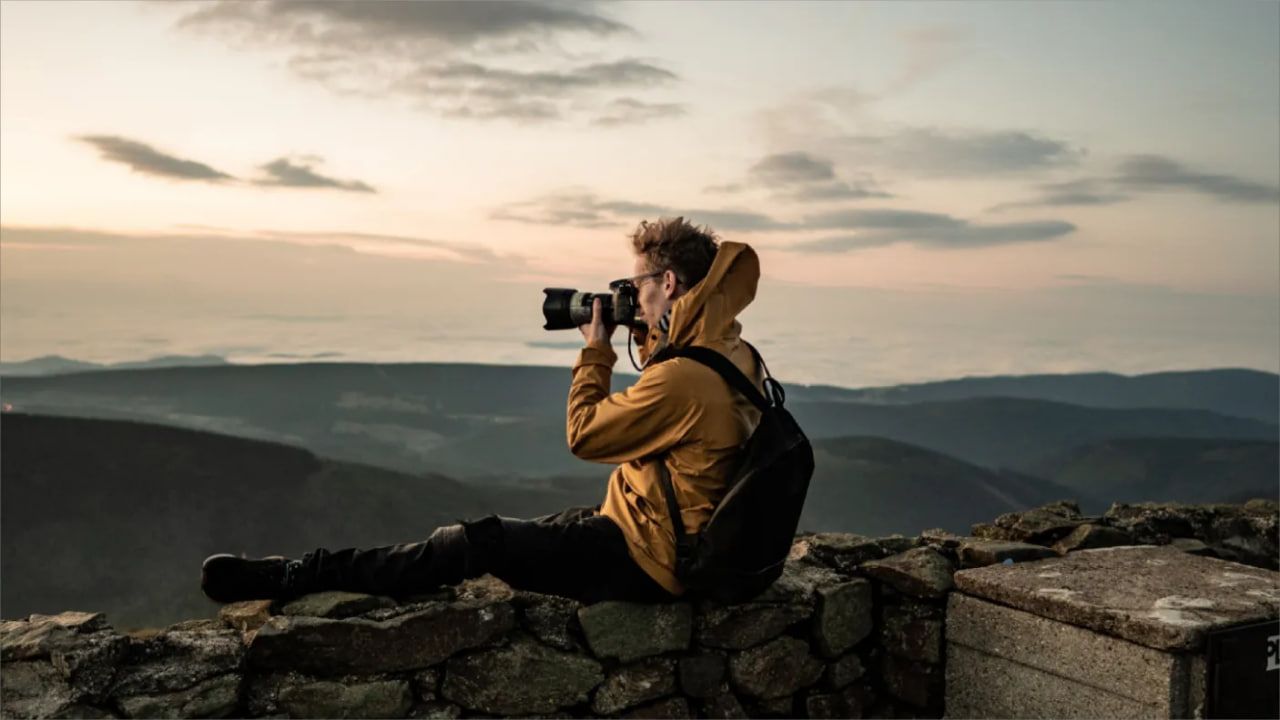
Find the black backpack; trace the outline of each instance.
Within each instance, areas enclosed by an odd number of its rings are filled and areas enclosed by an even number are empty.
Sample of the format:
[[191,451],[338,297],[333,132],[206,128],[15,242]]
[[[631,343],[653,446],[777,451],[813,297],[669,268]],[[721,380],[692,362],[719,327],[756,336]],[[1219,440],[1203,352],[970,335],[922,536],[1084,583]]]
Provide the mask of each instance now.
[[708,523],[694,537],[686,534],[666,462],[659,462],[664,492],[677,543],[676,575],[691,596],[724,604],[738,603],[753,598],[769,587],[781,574],[796,533],[814,466],[812,446],[790,413],[784,409],[785,391],[772,377],[756,349],[748,344],[757,364],[764,370],[767,398],[728,358],[709,348],[697,346],[668,350],[664,359],[687,357],[714,369],[731,387],[751,401],[762,413],[760,422],[745,446],[742,461],[737,471],[728,478],[729,490],[714,511]]

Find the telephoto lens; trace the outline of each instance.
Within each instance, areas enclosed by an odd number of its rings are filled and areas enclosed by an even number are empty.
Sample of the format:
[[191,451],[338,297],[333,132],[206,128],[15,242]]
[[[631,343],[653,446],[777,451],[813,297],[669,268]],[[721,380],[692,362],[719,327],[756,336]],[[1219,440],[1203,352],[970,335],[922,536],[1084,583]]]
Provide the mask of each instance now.
[[613,310],[612,294],[583,292],[575,289],[557,288],[546,288],[543,309],[545,322],[544,329],[549,330],[573,329],[592,321],[592,302],[598,297],[602,302],[602,312],[607,321],[612,322]]

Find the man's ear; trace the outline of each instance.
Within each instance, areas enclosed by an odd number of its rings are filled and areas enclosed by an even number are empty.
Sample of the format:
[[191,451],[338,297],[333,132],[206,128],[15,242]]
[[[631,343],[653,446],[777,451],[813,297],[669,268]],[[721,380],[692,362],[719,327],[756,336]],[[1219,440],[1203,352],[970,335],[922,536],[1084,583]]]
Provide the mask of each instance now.
[[669,299],[673,299],[678,295],[679,285],[679,281],[674,272],[670,270],[665,270],[663,276],[664,295]]

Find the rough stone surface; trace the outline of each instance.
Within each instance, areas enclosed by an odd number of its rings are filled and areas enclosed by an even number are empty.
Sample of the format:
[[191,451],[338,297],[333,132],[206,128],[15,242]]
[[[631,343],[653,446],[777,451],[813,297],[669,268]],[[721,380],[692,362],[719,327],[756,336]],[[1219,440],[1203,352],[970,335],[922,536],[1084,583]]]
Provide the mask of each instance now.
[[367,675],[426,667],[443,661],[459,651],[482,645],[501,636],[514,627],[514,610],[508,603],[486,604],[482,602],[461,601],[454,603],[428,603],[418,611],[379,622],[362,619],[331,620],[319,618],[275,616],[256,633],[249,647],[249,662],[255,668],[298,672],[315,675]]
[[811,605],[797,603],[779,604],[746,603],[738,605],[708,607],[698,614],[695,623],[695,636],[698,643],[706,647],[736,650],[746,649],[778,637],[790,626],[808,618],[814,613]]
[[953,565],[932,547],[919,547],[882,560],[865,563],[862,567],[867,574],[888,584],[895,589],[907,595],[917,597],[943,597],[953,586]]
[[785,564],[782,574],[768,589],[752,600],[753,603],[774,604],[790,604],[812,606],[815,600],[817,590],[822,587],[838,584],[848,580],[832,570],[805,560],[789,559]]
[[206,679],[190,687],[175,692],[150,695],[141,695],[118,698],[117,703],[127,716],[135,718],[196,718],[227,717],[233,714],[239,702],[242,677],[237,674],[227,674]]
[[813,695],[806,699],[807,718],[861,718],[866,716],[875,693],[867,686],[851,686],[839,692]]
[[1086,523],[1075,528],[1071,533],[1054,543],[1053,549],[1060,554],[1064,554],[1077,550],[1103,548],[1130,545],[1135,544],[1132,536],[1120,529],[1090,523]]
[[1173,538],[1169,544],[1169,546],[1186,553],[1194,555],[1210,557],[1217,557],[1217,554],[1203,542],[1194,538]]
[[932,613],[911,605],[905,605],[886,608],[881,629],[881,643],[887,652],[903,659],[937,663],[942,661],[944,624],[943,620],[932,617]]
[[1041,507],[1021,512],[1007,513],[996,518],[993,524],[979,524],[973,526],[972,533],[980,538],[1025,542],[1042,545],[1049,545],[1067,535],[1080,525],[1090,522],[1090,518],[1081,515],[1078,505],[1074,501],[1063,500],[1047,504]]
[[1169,547],[1129,546],[1073,552],[1058,559],[959,571],[956,575],[957,587],[965,593],[1157,649],[1198,651],[1208,629],[1230,624],[1271,619],[1280,614],[1280,573],[1210,558],[1190,555]]
[[921,546],[921,539],[896,536],[873,538],[847,533],[817,533],[798,540],[793,546],[791,558],[798,560],[809,560],[846,574],[855,574],[859,566],[868,561],[881,559]]
[[412,684],[417,698],[424,703],[438,700],[438,693],[440,682],[441,672],[440,668],[427,668],[414,674],[412,678]]
[[194,686],[210,678],[238,672],[242,669],[246,650],[239,633],[231,628],[210,632],[167,631],[142,639],[134,639],[129,646],[125,662],[117,674],[111,692],[117,696],[151,695],[177,692]]
[[813,633],[816,647],[820,655],[826,658],[835,658],[868,636],[872,630],[873,620],[872,607],[873,603],[871,582],[860,578],[844,583],[822,588],[817,591],[818,601],[813,626]]
[[580,649],[580,644],[575,636],[578,626],[577,614],[582,607],[581,603],[571,599],[522,591],[515,594],[514,600],[520,625],[545,644],[559,649],[571,651]]
[[791,695],[800,689],[814,684],[821,677],[824,667],[822,663],[811,655],[807,643],[792,637],[781,637],[765,645],[739,653],[730,660],[730,676],[735,688],[752,697],[762,699],[772,699]]
[[840,690],[865,675],[866,671],[861,659],[856,653],[851,653],[829,664],[826,668],[823,675],[823,685],[829,690],[835,691]]
[[1101,519],[1103,523],[1129,532],[1139,543],[1166,544],[1176,538],[1196,538],[1212,548],[1219,557],[1258,567],[1274,570],[1280,568],[1280,501],[1273,499],[1256,499],[1242,505],[1190,505],[1175,503],[1114,504]]
[[730,692],[725,692],[709,699],[701,704],[701,713],[703,717],[710,719],[726,720],[737,719],[744,719],[749,717],[736,696]]
[[590,649],[599,658],[615,658],[624,663],[666,652],[688,649],[692,633],[692,608],[688,603],[646,604],[609,601],[594,604],[578,610],[578,619]]
[[620,717],[629,718],[652,718],[656,719],[669,718],[693,718],[687,699],[680,697],[672,697],[625,713]]
[[885,655],[882,664],[882,678],[886,692],[894,697],[920,709],[931,710],[941,710],[945,700],[945,682],[944,671],[941,666],[914,662],[898,658],[892,655]]
[[409,682],[404,680],[373,680],[352,678],[341,681],[308,678],[292,674],[266,677],[253,683],[249,691],[249,709],[257,715],[283,714],[289,717],[318,718],[351,718],[355,717],[394,718],[407,716],[413,703]]
[[723,692],[726,677],[727,663],[725,656],[706,652],[682,657],[679,661],[678,671],[680,688],[686,695],[696,698],[708,698],[716,696]]
[[545,647],[530,639],[519,639],[506,648],[480,651],[448,660],[440,696],[467,709],[497,715],[525,715],[533,713],[546,713],[586,701],[589,692],[604,680],[601,664],[594,659]]
[[3,621],[0,625],[0,662],[46,659],[67,683],[69,692],[78,698],[86,698],[92,701],[100,699],[107,690],[128,647],[128,640],[111,629],[101,613],[68,612],[57,615],[32,615],[25,621]]
[[407,717],[415,719],[432,720],[453,720],[462,716],[462,709],[458,706],[453,704],[431,701],[433,702],[425,702],[415,706],[410,712]]
[[0,664],[0,709],[4,717],[23,718],[52,717],[75,702],[76,697],[65,677],[47,661],[43,660],[7,661]]
[[332,591],[307,595],[285,604],[279,614],[337,619],[361,615],[370,611],[383,608],[394,607],[397,603],[391,598],[363,594]]
[[592,710],[597,714],[610,715],[674,693],[676,688],[673,660],[663,658],[650,658],[634,664],[615,669],[597,690],[592,703]]
[[964,539],[957,544],[957,557],[962,568],[982,567],[1003,562],[1007,559],[1016,563],[1056,556],[1056,551],[1038,545],[1012,541],[973,539]]

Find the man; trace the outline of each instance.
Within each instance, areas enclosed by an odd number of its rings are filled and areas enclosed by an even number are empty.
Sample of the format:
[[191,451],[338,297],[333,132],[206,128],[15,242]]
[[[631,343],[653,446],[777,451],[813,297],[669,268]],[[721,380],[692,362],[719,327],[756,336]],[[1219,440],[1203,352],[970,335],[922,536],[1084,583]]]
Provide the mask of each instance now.
[[615,328],[605,323],[597,299],[592,323],[579,327],[586,342],[574,366],[567,413],[567,436],[570,449],[578,458],[616,465],[601,506],[575,508],[533,520],[490,517],[440,528],[422,542],[368,549],[316,550],[299,559],[271,558],[251,560],[228,555],[211,555],[202,566],[202,590],[217,602],[288,597],[329,589],[400,597],[419,594],[489,572],[518,589],[570,597],[588,603],[604,600],[663,601],[685,594],[675,572],[676,540],[661,482],[661,462],[670,474],[686,532],[697,533],[727,491],[726,478],[738,468],[744,446],[759,420],[759,411],[732,389],[711,369],[687,357],[662,360],[663,349],[699,345],[721,352],[759,385],[761,373],[743,340],[737,316],[754,298],[760,273],[757,255],[747,244],[719,242],[713,232],[678,218],[641,223],[631,236],[641,317],[648,330],[633,332],[644,368],[638,381],[624,392],[610,394],[612,368],[617,358],[610,344]]

